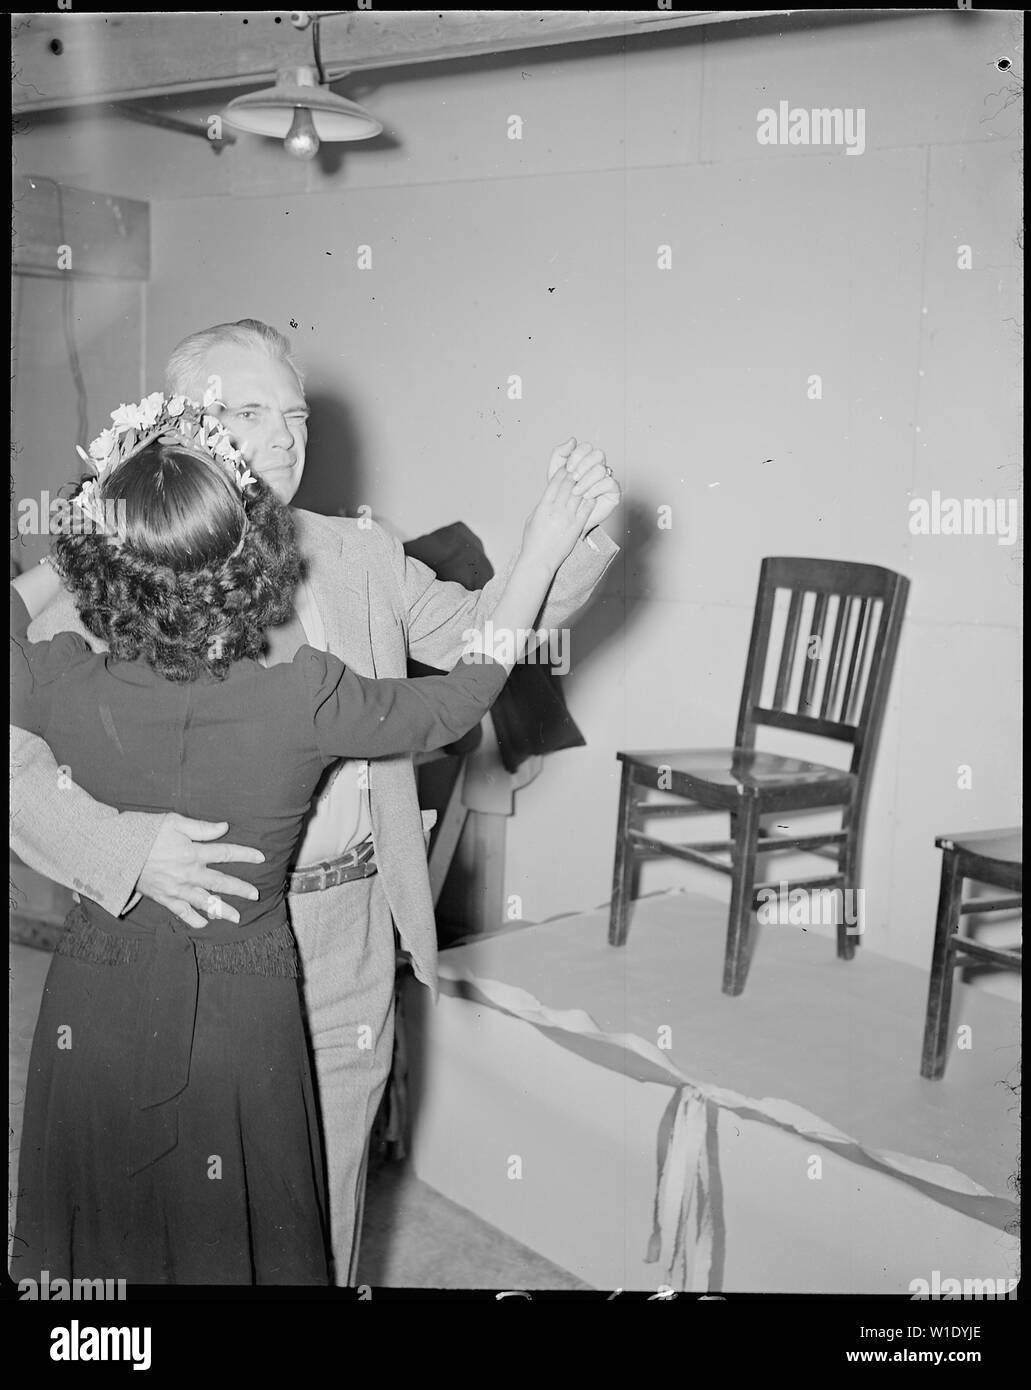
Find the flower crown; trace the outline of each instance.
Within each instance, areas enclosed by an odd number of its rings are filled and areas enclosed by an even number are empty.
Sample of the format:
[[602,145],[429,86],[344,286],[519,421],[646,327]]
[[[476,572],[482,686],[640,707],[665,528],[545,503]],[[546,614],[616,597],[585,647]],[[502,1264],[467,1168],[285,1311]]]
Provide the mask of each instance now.
[[94,528],[108,535],[113,534],[104,513],[100,492],[105,476],[159,438],[208,453],[227,470],[242,493],[256,480],[223,424],[207,410],[222,404],[213,385],[205,392],[202,404],[181,395],[167,397],[160,392],[151,393],[136,405],[121,405],[111,414],[112,424],[89,444],[89,452],[76,445],[77,454],[97,473],[97,478],[87,480],[70,504],[88,517]]

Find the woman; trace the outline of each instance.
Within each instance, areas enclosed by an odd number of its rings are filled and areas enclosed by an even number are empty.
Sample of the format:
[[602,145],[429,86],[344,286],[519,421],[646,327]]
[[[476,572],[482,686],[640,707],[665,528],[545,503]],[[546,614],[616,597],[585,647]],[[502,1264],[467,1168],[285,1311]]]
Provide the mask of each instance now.
[[[197,933],[150,898],[115,919],[82,893],[51,964],[32,1049],[22,1141],[18,1217],[12,1275],[124,1279],[132,1283],[328,1283],[322,1158],[298,983],[297,954],[287,921],[285,884],[314,788],[326,766],[342,757],[366,758],[432,749],[453,742],[478,723],[503,686],[511,664],[470,650],[450,675],[416,680],[362,680],[327,653],[303,645],[290,663],[267,667],[260,660],[266,631],[288,619],[301,568],[289,513],[248,469],[221,426],[198,405],[157,395],[121,412],[89,451],[100,478],[86,482],[54,547],[54,564],[73,593],[84,625],[110,649],[99,656],[75,633],[29,644],[27,624],[46,600],[38,576],[12,587],[12,722],[47,739],[63,769],[98,799],[124,810],[168,811],[231,823],[234,840],[262,851],[265,862],[239,869],[260,894],[241,908],[239,925],[216,920]],[[498,636],[531,628],[553,577],[584,528],[594,503],[575,495],[569,473],[554,476],[525,528],[522,552],[491,622]]]

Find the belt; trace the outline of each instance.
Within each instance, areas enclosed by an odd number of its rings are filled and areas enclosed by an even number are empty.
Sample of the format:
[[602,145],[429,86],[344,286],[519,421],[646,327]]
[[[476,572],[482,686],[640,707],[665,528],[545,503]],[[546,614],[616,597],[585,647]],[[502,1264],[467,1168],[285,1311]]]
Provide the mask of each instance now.
[[368,877],[378,872],[374,856],[374,846],[371,836],[340,857],[312,866],[299,869],[288,875],[287,890],[290,894],[321,891],[349,881]]

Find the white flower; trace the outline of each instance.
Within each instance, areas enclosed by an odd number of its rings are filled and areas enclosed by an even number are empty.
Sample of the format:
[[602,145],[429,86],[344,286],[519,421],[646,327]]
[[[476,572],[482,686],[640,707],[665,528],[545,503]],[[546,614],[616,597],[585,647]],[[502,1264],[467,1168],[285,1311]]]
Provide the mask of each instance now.
[[91,459],[96,462],[106,462],[116,445],[117,437],[115,430],[106,428],[89,446],[89,454]]
[[143,416],[140,406],[136,404],[130,405],[122,404],[110,415],[118,434],[133,428],[142,428],[144,423]]
[[182,415],[186,404],[186,397],[179,395],[170,398],[167,404],[166,410],[168,415],[172,418],[177,418]]
[[202,403],[204,407],[215,405],[223,406],[224,402],[220,398],[218,386],[220,384],[216,381],[207,387],[204,393]]
[[154,392],[143,399],[136,408],[139,414],[141,427],[150,428],[156,423],[164,403],[163,392]]
[[251,473],[245,464],[242,473],[237,475],[237,480],[241,490],[256,482],[256,478]]

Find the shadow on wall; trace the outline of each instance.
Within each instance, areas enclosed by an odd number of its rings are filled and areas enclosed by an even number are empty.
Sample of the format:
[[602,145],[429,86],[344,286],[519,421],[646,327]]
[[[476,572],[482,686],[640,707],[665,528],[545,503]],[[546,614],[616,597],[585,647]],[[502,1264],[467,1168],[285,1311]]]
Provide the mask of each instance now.
[[[605,529],[620,546],[621,550],[598,587],[575,618],[575,666],[580,670],[596,650],[616,637],[617,626],[622,641],[628,621],[632,621],[631,604],[626,603],[628,593],[635,596],[650,593],[649,570],[651,551],[655,541],[655,508],[625,495],[621,506],[605,525]],[[625,604],[617,624],[614,620],[612,602]]]
[[[330,142],[323,143],[317,153],[316,160],[322,174],[328,177],[337,174],[342,170],[349,148],[346,142]],[[379,135],[364,141],[362,145],[363,151],[393,151],[402,148],[402,142],[387,131],[383,131]],[[334,93],[350,100],[364,103],[382,87],[382,82],[364,84],[360,89],[348,83],[347,92],[341,91]],[[334,84],[330,83],[329,87],[332,92]],[[357,90],[361,95],[352,95]]]
[[311,423],[304,476],[294,502],[297,507],[327,516],[357,516],[358,506],[369,498],[371,481],[364,463],[361,439],[355,424],[353,411],[340,396],[313,392],[308,398],[311,409]]

